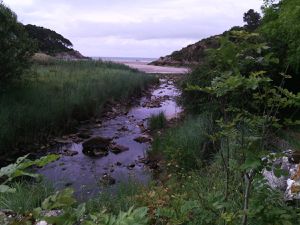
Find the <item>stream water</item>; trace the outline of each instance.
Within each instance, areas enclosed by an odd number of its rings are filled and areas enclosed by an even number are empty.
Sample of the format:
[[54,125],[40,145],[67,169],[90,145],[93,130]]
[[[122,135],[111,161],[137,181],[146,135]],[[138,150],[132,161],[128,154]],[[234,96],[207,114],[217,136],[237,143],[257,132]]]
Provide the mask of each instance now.
[[[131,180],[146,184],[150,181],[152,175],[151,171],[143,162],[150,146],[150,142],[144,143],[140,143],[134,140],[136,138],[146,133],[149,116],[163,112],[168,120],[177,117],[182,110],[176,103],[176,98],[180,95],[180,91],[176,87],[171,79],[160,79],[160,84],[152,90],[150,95],[143,96],[136,105],[132,106],[126,113],[116,110],[115,117],[104,117],[97,123],[87,123],[78,128],[78,132],[82,131],[87,132],[91,135],[90,138],[97,137],[107,137],[112,138],[114,143],[128,148],[130,150],[115,154],[111,152],[106,156],[102,157],[90,157],[82,153],[83,148],[82,143],[87,140],[80,141],[76,143],[71,139],[65,140],[55,145],[50,151],[61,154],[61,158],[59,160],[37,170],[37,172],[43,175],[47,180],[51,181],[56,189],[61,189],[68,186],[73,188],[77,197],[84,200],[92,197],[96,195],[101,191],[105,190],[114,191],[121,183],[125,183]],[[110,176],[113,180],[114,185],[101,185],[101,180],[104,176]],[[72,157],[62,153],[67,150],[75,154]]]

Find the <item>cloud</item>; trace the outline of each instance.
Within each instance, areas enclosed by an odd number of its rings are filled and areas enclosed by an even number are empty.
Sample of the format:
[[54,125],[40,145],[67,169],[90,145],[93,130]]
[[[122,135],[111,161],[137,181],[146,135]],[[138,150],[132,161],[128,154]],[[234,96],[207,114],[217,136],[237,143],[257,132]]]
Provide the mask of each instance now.
[[158,57],[169,53],[182,47],[188,43],[216,34],[220,33],[233,26],[243,24],[242,18],[244,12],[251,8],[259,10],[262,0],[249,0],[245,1],[235,0],[131,0],[84,0],[54,0],[50,1],[38,0],[4,0],[5,4],[9,5],[19,16],[19,20],[24,23],[30,23],[46,27],[55,30],[68,38],[74,43],[74,47],[78,49],[87,55],[130,56],[153,56]]

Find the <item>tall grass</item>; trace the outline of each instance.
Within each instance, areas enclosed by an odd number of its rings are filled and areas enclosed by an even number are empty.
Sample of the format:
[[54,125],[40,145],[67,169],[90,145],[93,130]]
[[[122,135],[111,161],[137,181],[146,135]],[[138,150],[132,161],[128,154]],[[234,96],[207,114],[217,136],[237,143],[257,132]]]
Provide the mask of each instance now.
[[132,180],[128,180],[130,181],[127,183],[123,183],[119,184],[116,191],[111,193],[107,191],[99,193],[100,194],[96,197],[92,199],[87,202],[87,208],[89,212],[99,212],[105,209],[111,213],[115,213],[116,214],[120,212],[121,211],[126,211],[130,209],[134,204],[134,206],[138,206],[139,204],[136,200],[136,196],[142,192],[143,192],[143,190],[147,188],[147,187]]
[[210,143],[208,135],[211,134],[213,127],[213,123],[210,115],[205,113],[197,117],[191,117],[186,120],[181,126],[167,130],[166,134],[161,137],[156,138],[152,146],[151,155],[159,154],[163,154],[169,161],[173,161],[177,163],[180,167],[188,170],[191,169],[196,169],[202,166],[203,162],[209,160],[213,149]]
[[0,94],[0,154],[4,154],[17,145],[30,143],[34,141],[43,141],[51,135],[57,135],[76,125],[81,120],[85,120],[98,113],[103,109],[103,105],[109,100],[122,100],[133,94],[140,92],[149,82],[153,81],[153,77],[141,73],[119,64],[89,61],[67,62],[57,61],[59,62],[52,62],[47,65],[34,65],[32,69],[19,81],[15,83]]
[[160,112],[159,114],[155,115],[151,115],[150,119],[149,117],[149,121],[148,123],[149,129],[153,131],[154,130],[165,128],[167,124],[167,120],[165,116],[164,112]]
[[44,199],[54,193],[54,189],[49,185],[45,183],[34,183],[36,184],[29,183],[25,181],[21,181],[16,183],[15,183],[11,186],[16,189],[16,193],[0,193],[0,209],[8,209],[21,214],[32,211],[35,208],[39,207]]

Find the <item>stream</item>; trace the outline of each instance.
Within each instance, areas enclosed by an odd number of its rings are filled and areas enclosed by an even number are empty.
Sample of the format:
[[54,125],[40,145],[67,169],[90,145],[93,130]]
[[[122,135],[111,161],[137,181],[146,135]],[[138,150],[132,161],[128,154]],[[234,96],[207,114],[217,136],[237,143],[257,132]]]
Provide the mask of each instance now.
[[[142,137],[150,139],[147,128],[149,117],[163,112],[168,120],[178,117],[182,109],[176,102],[177,97],[181,94],[171,78],[160,78],[160,84],[151,89],[148,95],[141,97],[138,102],[125,111],[120,109],[121,107],[112,108],[109,114],[96,122],[89,122],[81,125],[78,129],[78,133],[57,140],[55,146],[50,149],[49,152],[57,153],[61,155],[60,159],[44,167],[36,170],[38,173],[44,175],[45,179],[54,185],[57,190],[67,187],[73,188],[78,199],[85,200],[97,195],[101,191],[113,191],[117,189],[118,185],[131,181],[135,181],[139,183],[146,184],[151,181],[152,177],[151,169],[145,164],[147,153],[151,145],[149,140],[136,141],[136,138]],[[110,138],[113,144],[125,149],[117,154],[109,151],[107,155],[102,157],[92,157],[83,153],[83,143],[96,137],[103,137]]]

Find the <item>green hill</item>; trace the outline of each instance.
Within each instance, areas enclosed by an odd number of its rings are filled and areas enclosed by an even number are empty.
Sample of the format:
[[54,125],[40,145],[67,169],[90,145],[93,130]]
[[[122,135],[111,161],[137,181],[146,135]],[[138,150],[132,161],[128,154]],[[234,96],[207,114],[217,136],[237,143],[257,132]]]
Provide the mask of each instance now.
[[[178,51],[175,51],[171,54],[164,57],[161,57],[157,60],[151,63],[153,65],[162,66],[166,65],[173,66],[188,66],[197,65],[203,61],[205,57],[205,53],[207,49],[216,48],[217,48],[221,45],[219,45],[218,37],[227,35],[229,31],[227,31],[223,33],[223,34],[211,36],[211,37],[203,39],[193,44],[187,46]],[[236,30],[242,30],[245,28],[236,26],[229,30],[231,31]]]
[[24,26],[30,38],[34,40],[36,47],[36,51],[42,53],[59,58],[68,59],[81,59],[86,58],[77,51],[73,50],[73,45],[71,41],[64,37],[60,34],[52,30],[42,27],[34,25],[29,24]]

